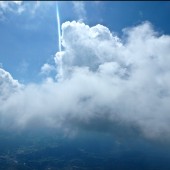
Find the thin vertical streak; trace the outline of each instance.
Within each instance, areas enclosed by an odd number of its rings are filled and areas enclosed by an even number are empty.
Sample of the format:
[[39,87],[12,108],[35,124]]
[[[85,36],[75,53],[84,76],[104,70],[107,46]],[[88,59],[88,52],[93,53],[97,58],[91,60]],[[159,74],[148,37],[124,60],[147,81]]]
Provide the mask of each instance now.
[[57,68],[58,71],[57,76],[58,81],[62,81],[63,79],[63,65],[62,61],[61,46],[61,30],[60,17],[58,5],[57,1],[56,3],[56,16],[57,22],[58,36],[58,48],[59,52],[56,53]]
[[58,36],[58,47],[60,53],[61,51],[61,28],[60,19],[59,10],[57,2],[56,3],[56,10],[57,22]]

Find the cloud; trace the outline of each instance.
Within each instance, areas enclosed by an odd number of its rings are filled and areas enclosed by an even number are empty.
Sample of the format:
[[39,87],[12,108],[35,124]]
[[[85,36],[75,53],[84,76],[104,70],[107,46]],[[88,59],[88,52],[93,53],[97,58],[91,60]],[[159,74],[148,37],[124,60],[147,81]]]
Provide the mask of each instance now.
[[41,74],[49,75],[50,72],[56,69],[55,68],[54,66],[47,63],[45,63],[41,68]]
[[17,80],[13,79],[9,72],[5,71],[4,69],[0,68],[0,90],[1,88],[0,95],[0,100],[3,100],[7,98],[11,95],[12,95],[12,93],[18,90],[22,86]]
[[3,10],[4,12],[7,11],[16,12],[20,14],[21,13],[25,10],[22,5],[24,3],[21,1],[0,1],[0,9],[2,14],[0,15],[3,15],[3,11],[2,13]]
[[[61,82],[51,78],[39,84],[34,83],[26,85],[22,89],[16,90],[14,94],[8,90],[2,93],[10,94],[5,100],[1,100],[0,114],[2,118],[0,124],[0,128],[25,128],[37,126],[51,127],[59,129],[67,132],[83,130],[108,132],[119,135],[136,134],[142,134],[146,137],[151,138],[163,138],[170,136],[169,124],[170,116],[170,109],[169,105],[170,97],[170,71],[169,67],[170,53],[170,35],[161,35],[155,31],[151,23],[145,22],[132,28],[127,28],[123,30],[124,38],[120,38],[113,34],[107,27],[100,25],[90,27],[83,23],[72,21],[74,22],[66,22],[62,24],[62,44],[64,51],[58,52],[55,57],[56,69],[62,77]],[[5,71],[1,69],[1,75],[9,75],[7,76],[1,76],[1,83],[2,87],[13,88],[13,78]],[[47,64],[44,68],[48,70]]]
[[73,3],[72,1],[75,13],[77,16],[79,20],[80,21],[84,21],[86,19],[86,15],[85,4],[83,1],[73,1]]
[[6,13],[8,12],[12,12],[14,14],[19,14],[19,15],[23,13],[23,12],[27,12],[28,13],[30,17],[34,17],[36,13],[40,8],[41,10],[41,14],[47,9],[54,4],[51,2],[43,2],[43,3],[39,1],[33,2],[16,1],[0,1],[0,14],[1,20],[6,19]]

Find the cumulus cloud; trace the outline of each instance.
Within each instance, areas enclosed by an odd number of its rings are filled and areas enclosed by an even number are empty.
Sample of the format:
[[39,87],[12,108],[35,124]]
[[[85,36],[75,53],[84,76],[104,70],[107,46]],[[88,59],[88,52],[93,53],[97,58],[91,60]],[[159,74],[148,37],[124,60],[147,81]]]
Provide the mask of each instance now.
[[1,68],[0,69],[0,90],[1,88],[0,93],[0,100],[8,98],[13,92],[18,91],[19,87],[20,89],[22,85],[16,80],[14,79],[13,78],[10,73]]
[[[5,100],[1,100],[0,114],[1,118],[0,126],[9,128],[13,126],[21,128],[28,127],[31,125],[42,125],[46,127],[53,127],[68,131],[74,131],[82,129],[91,130],[105,131],[116,134],[129,131],[142,134],[150,138],[154,138],[170,136],[169,124],[170,118],[170,109],[169,105],[170,97],[170,83],[169,79],[170,73],[169,65],[170,55],[170,35],[161,35],[155,31],[151,23],[145,22],[134,27],[124,29],[124,38],[122,39],[111,33],[107,27],[100,25],[90,27],[83,23],[72,21],[74,22],[66,22],[62,24],[62,41],[63,51],[57,53],[55,58],[56,66],[62,80],[58,81],[49,78],[40,84],[29,84],[14,93],[8,92],[2,92],[11,94]],[[1,68],[1,75],[9,75],[7,76],[1,76],[1,81],[2,87],[6,87],[7,80],[11,83],[12,77]]]

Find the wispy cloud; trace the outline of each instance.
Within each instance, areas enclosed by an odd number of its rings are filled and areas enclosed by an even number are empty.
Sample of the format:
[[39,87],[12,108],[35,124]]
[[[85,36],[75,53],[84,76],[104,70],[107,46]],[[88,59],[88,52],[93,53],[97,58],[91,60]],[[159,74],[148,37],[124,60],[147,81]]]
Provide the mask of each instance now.
[[9,11],[18,13],[22,13],[24,10],[23,6],[22,5],[23,1],[0,1],[0,10],[7,11]]
[[54,66],[47,63],[45,63],[41,68],[41,74],[49,75],[51,71],[55,70],[55,67]]
[[0,1],[0,12],[1,18],[5,18],[5,13],[7,12],[11,12],[17,14],[22,14],[24,12],[28,12],[33,16],[34,16],[36,12],[39,8],[41,5],[42,4],[47,4],[45,5],[49,4],[47,5],[51,4],[46,2],[42,3],[39,1],[33,2],[27,3],[29,2],[19,1]]
[[20,73],[24,73],[28,71],[29,63],[24,60],[19,64],[17,71]]
[[72,4],[73,2],[74,10],[75,12],[79,20],[79,21],[83,21],[86,20],[86,16],[85,3],[82,1],[73,1]]

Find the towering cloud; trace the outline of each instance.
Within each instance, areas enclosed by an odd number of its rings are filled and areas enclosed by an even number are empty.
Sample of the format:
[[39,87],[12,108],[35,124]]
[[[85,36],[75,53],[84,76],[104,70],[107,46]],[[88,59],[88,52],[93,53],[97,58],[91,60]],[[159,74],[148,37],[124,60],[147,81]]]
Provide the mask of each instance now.
[[[118,133],[123,130],[136,131],[140,132],[146,136],[158,138],[163,134],[170,135],[169,125],[170,115],[170,109],[169,105],[170,95],[170,83],[169,79],[170,73],[169,65],[170,55],[170,35],[161,35],[153,29],[153,27],[149,22],[145,22],[140,25],[130,28],[124,29],[124,35],[122,39],[111,33],[107,27],[101,25],[97,25],[93,27],[74,21],[72,22],[65,22],[62,26],[62,44],[64,51],[58,52],[55,58],[57,70],[62,71],[62,81],[56,81],[49,79],[41,84],[33,84],[25,85],[23,89],[10,95],[7,99],[1,102],[0,114],[4,121],[1,121],[1,127],[6,126],[10,127],[11,123],[17,127],[28,127],[38,121],[40,125],[53,127],[71,131],[84,129],[89,130],[108,131],[111,133]],[[10,123],[3,123],[5,121]]]
[[5,71],[4,69],[0,68],[0,99],[4,99],[8,97],[14,92],[18,90],[21,86],[21,85],[18,81],[13,79],[9,72]]

